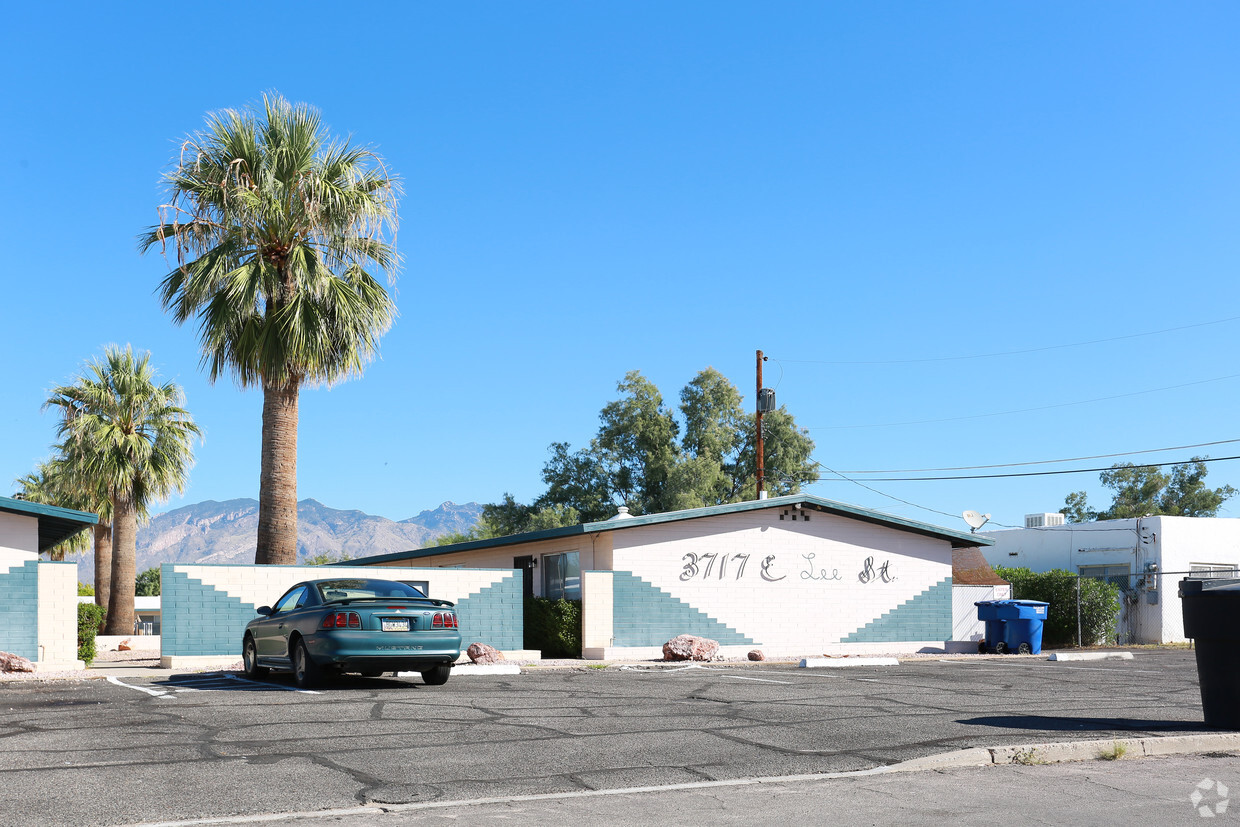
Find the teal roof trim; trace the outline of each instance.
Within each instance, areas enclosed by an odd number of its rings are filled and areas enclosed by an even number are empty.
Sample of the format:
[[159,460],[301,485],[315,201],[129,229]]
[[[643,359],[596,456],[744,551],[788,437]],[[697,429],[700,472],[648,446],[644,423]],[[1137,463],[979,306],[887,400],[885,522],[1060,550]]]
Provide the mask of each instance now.
[[98,518],[96,514],[6,497],[0,497],[0,512],[4,512],[36,518],[38,522],[38,551],[42,552],[69,538],[88,527],[98,523]]
[[948,541],[953,548],[995,545],[995,540],[983,536],[944,528],[810,495],[794,494],[760,500],[747,501],[723,505],[606,520],[491,539],[474,541],[354,559],[333,565],[356,565],[363,561],[367,564],[425,558],[443,555],[609,531],[772,508],[779,508],[799,504],[821,512],[834,514]]

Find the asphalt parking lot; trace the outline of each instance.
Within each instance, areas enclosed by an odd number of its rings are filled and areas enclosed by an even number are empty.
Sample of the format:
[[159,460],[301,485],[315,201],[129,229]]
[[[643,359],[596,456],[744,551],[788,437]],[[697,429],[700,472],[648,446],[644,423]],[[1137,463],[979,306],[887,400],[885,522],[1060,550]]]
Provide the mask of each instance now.
[[886,667],[805,670],[785,665],[669,665],[531,670],[519,676],[455,677],[442,687],[427,687],[415,679],[345,679],[312,693],[296,691],[286,677],[255,683],[231,674],[0,684],[0,779],[6,824],[120,824],[487,797],[676,784],[707,780],[860,770],[957,749],[1079,739],[1204,733],[1192,651],[1143,651],[1133,660],[1058,664],[1037,658],[927,660]]

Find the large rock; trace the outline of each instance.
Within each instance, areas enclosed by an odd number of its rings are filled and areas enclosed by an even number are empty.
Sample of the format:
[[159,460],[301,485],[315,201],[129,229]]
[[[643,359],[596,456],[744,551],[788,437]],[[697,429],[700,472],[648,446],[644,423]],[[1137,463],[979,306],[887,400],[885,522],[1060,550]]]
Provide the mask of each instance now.
[[719,642],[710,639],[689,635],[680,635],[670,640],[663,645],[664,661],[683,661],[687,660],[702,661],[711,661],[719,651]]
[[478,664],[493,664],[501,662],[505,660],[504,656],[501,652],[490,646],[482,643],[475,642],[468,647],[466,652],[471,661]]
[[35,672],[34,664],[29,660],[23,657],[13,654],[5,652],[0,652],[0,672],[10,673],[13,672]]
[[748,661],[764,661],[767,659],[761,650],[756,649],[750,651],[748,654]]

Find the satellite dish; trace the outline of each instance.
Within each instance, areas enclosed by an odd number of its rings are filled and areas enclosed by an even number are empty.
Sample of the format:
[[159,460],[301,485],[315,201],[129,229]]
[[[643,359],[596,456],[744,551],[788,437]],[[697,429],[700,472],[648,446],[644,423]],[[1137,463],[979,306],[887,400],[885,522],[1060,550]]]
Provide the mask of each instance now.
[[972,510],[965,510],[962,515],[963,519],[970,527],[972,533],[983,526],[989,521],[991,514],[981,514]]

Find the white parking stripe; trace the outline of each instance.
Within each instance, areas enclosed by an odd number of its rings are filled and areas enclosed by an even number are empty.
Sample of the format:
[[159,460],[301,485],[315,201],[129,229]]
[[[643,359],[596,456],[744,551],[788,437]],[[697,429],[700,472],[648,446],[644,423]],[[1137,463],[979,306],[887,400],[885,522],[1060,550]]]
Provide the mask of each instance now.
[[115,685],[136,690],[153,696],[162,698],[167,697],[173,697],[162,691],[150,688],[128,684],[123,682],[114,676],[107,676],[107,681]]

